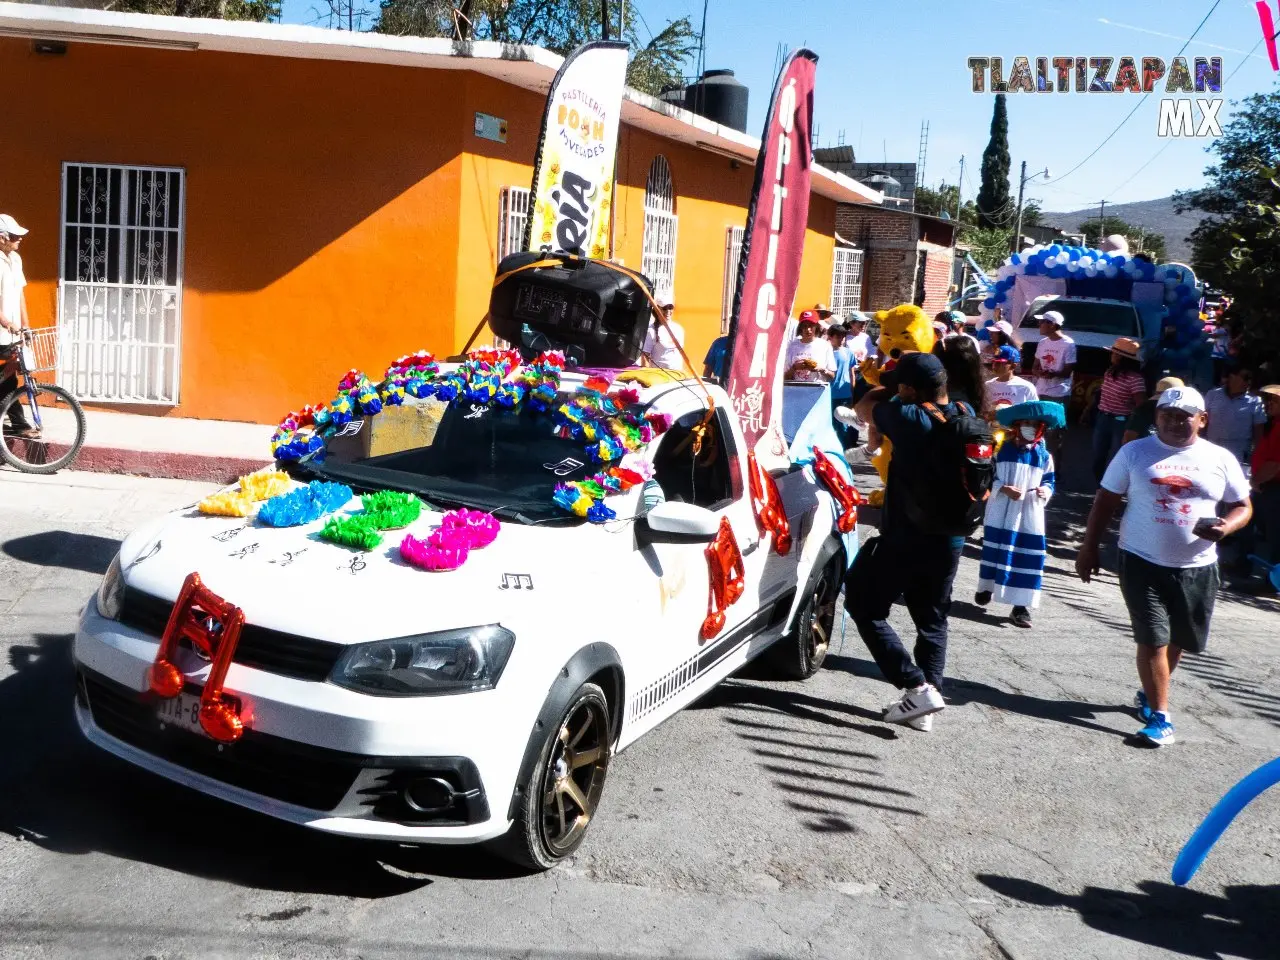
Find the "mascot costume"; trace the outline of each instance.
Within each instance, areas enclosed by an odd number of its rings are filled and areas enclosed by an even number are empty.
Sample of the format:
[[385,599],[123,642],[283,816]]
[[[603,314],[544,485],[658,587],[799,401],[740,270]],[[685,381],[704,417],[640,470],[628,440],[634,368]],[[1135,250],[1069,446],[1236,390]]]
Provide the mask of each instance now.
[[[921,308],[910,304],[902,304],[887,311],[879,311],[873,315],[880,328],[880,335],[877,343],[879,354],[877,358],[868,357],[858,368],[865,381],[875,387],[881,386],[881,375],[893,369],[902,353],[914,351],[928,353],[932,351],[936,341],[936,336],[930,319]],[[880,450],[871,459],[883,483],[887,484],[888,467],[891,457],[891,442],[886,438],[881,438]],[[875,506],[882,505],[884,492],[880,489],[872,492],[868,501]]]

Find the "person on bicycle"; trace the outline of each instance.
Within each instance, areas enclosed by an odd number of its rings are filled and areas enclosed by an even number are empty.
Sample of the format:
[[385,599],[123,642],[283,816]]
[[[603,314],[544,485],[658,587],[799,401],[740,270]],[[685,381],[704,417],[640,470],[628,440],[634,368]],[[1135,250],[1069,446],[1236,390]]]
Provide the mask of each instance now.
[[[17,390],[17,355],[27,323],[27,315],[24,290],[26,283],[22,268],[22,262],[17,250],[21,240],[28,232],[10,214],[0,214],[0,370],[8,370],[10,374],[0,381],[0,398]],[[13,403],[9,410],[11,434],[21,437],[36,437],[40,434],[27,421],[21,403]]]

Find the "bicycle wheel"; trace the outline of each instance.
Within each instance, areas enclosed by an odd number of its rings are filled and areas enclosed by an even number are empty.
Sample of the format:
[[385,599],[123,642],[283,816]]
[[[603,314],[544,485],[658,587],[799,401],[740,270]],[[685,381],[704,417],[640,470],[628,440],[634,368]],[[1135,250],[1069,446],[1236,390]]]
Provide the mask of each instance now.
[[[44,439],[27,439],[10,435],[8,414],[15,404],[21,404],[26,408],[27,391],[24,386],[0,401],[0,428],[3,432],[3,439],[0,443],[0,458],[21,471],[36,474],[51,474],[70,465],[76,458],[85,440],[86,428],[85,415],[78,401],[61,387],[32,382],[37,406],[51,406],[54,400],[60,401],[69,407],[74,417],[75,432],[69,443]],[[29,422],[34,420],[29,409],[24,409]]]

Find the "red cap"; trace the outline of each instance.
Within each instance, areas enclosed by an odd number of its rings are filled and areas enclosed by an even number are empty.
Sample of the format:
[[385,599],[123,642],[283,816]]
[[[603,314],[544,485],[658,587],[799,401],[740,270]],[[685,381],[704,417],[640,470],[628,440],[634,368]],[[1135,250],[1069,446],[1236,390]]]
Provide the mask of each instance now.
[[815,324],[819,323],[818,317],[815,311],[811,310],[804,310],[799,316],[798,323],[811,322]]

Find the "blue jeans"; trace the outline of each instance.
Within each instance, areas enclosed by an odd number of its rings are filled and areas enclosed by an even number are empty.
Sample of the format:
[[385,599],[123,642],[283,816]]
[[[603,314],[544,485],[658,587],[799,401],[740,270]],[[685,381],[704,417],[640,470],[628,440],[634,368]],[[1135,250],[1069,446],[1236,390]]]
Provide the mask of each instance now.
[[859,441],[858,433],[855,429],[834,418],[835,408],[842,406],[853,407],[852,396],[837,397],[833,394],[831,398],[832,418],[833,427],[837,436],[841,442],[842,451],[856,447]]
[[[871,540],[859,551],[845,584],[845,606],[884,677],[898,689],[915,688],[926,681],[941,691],[946,659],[948,619],[953,584],[963,546],[947,536],[891,533]],[[887,620],[893,604],[901,596],[918,631],[913,658]]]
[[1100,484],[1107,467],[1115,453],[1119,450],[1127,420],[1127,415],[1116,415],[1097,410],[1094,428],[1092,447],[1093,457],[1093,471],[1096,483]]

